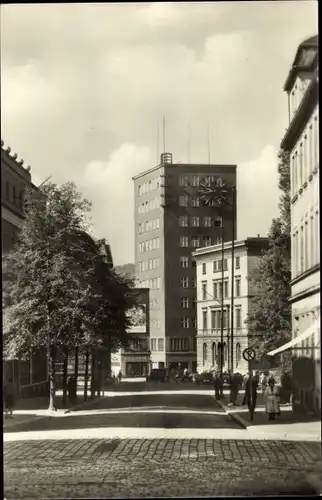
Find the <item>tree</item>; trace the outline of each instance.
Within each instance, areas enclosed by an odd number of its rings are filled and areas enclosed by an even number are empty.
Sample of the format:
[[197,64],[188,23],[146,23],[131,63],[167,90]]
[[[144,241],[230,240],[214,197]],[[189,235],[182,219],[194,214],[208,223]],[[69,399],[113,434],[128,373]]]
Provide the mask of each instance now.
[[[27,358],[35,351],[43,348],[47,351],[50,388],[49,410],[55,409],[55,363],[58,350],[95,342],[92,333],[96,323],[97,311],[91,311],[87,304],[96,300],[95,291],[89,284],[91,277],[95,271],[94,266],[89,266],[89,257],[82,245],[77,245],[77,235],[88,228],[88,215],[91,204],[77,192],[74,184],[68,183],[59,188],[53,184],[44,185],[39,196],[35,196],[30,192],[26,193],[25,208],[26,216],[16,248],[3,259],[6,279],[4,283],[5,307],[4,354]],[[69,244],[72,238],[75,243],[74,248]]]
[[[252,306],[247,319],[249,335],[255,339],[255,344],[261,356],[290,340],[292,336],[291,321],[291,307],[289,301],[291,290],[290,284],[291,278],[291,251],[290,232],[291,228],[290,207],[290,160],[288,152],[280,151],[279,156],[278,172],[279,176],[279,188],[281,192],[279,203],[280,217],[273,220],[268,235],[268,249],[262,256],[258,265],[249,276],[249,280],[257,291],[256,295],[252,300]],[[290,369],[290,355],[283,355],[284,369]]]

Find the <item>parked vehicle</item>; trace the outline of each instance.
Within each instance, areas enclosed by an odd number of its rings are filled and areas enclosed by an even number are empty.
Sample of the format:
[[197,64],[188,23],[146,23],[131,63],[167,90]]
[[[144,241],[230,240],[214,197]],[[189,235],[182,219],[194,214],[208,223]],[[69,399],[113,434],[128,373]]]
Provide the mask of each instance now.
[[165,369],[152,369],[150,374],[147,378],[147,381],[159,382],[163,382],[163,383],[167,381],[167,370]]
[[200,374],[196,374],[194,378],[194,382],[197,384],[212,384],[213,382],[213,373],[208,371],[209,372],[204,372]]

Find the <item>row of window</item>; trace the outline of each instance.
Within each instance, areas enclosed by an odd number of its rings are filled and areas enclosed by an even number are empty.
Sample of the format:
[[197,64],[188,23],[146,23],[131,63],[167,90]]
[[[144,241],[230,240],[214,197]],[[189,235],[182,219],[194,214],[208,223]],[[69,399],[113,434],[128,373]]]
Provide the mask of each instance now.
[[144,352],[148,350],[149,342],[148,344],[148,339],[135,339],[130,342],[129,350],[128,348],[127,350],[129,351]]
[[[180,281],[181,288],[189,288],[189,278],[187,277],[182,277],[181,276]],[[191,286],[192,288],[196,288],[196,279],[192,278],[191,281]]]
[[160,188],[160,179],[158,178],[154,178],[156,179],[152,179],[146,182],[141,185],[138,185],[137,193],[139,197],[140,196],[155,190]]
[[315,116],[310,125],[309,123],[303,133],[302,139],[298,144],[296,150],[293,151],[290,162],[291,176],[291,197],[295,196],[300,188],[302,188],[304,183],[308,181],[309,176],[317,165],[319,152],[319,136],[317,115]]
[[138,207],[138,213],[140,214],[144,214],[156,209],[160,208],[161,204],[161,200],[160,197],[156,197],[158,198],[154,198],[145,202],[140,203],[140,204]]
[[156,269],[159,268],[160,264],[160,259],[158,258],[154,258],[146,261],[142,261],[137,264],[138,272],[143,272]]
[[[207,246],[211,246],[212,242],[212,240],[210,236],[204,236],[202,239],[198,236],[191,236],[190,246],[194,248],[197,248],[201,246],[205,247]],[[181,236],[180,239],[180,247],[189,247],[189,237],[187,236]],[[221,238],[216,238],[216,243],[217,245],[220,241],[221,243]]]
[[[201,200],[199,196],[180,195],[182,196],[179,196],[179,206],[184,207],[190,207],[197,208],[201,206]],[[203,202],[203,205],[207,205],[209,207],[217,207],[222,204],[222,198],[218,198],[216,199],[211,199]]]
[[[230,280],[226,279],[223,284],[220,280],[213,281],[213,285],[212,296],[208,291],[208,284],[206,281],[202,282],[202,300],[209,300],[209,298],[223,298],[221,297],[227,298],[229,295],[229,281]],[[241,278],[236,276],[235,281],[235,297],[241,297]],[[222,288],[224,284],[224,289]]]
[[150,341],[150,350],[153,351],[164,351],[164,338],[151,338]]
[[151,250],[159,249],[160,245],[160,238],[158,237],[156,238],[142,242],[139,243],[138,251],[141,253],[148,251],[153,251]]
[[[214,273],[222,270],[222,265],[224,271],[228,270],[228,259],[222,259],[214,261],[213,260],[212,271]],[[235,259],[235,269],[240,269],[240,258],[238,255]],[[207,274],[207,263],[202,263],[202,274]]]
[[179,223],[180,227],[189,227],[189,219],[190,221],[190,226],[193,227],[211,227],[214,225],[218,226],[222,223],[222,219],[218,217],[214,219],[213,217],[209,216],[200,217],[198,216],[192,216],[190,217],[186,215],[184,215],[179,217]]
[[[217,363],[219,366],[221,363],[221,343],[219,342],[217,347],[215,342],[213,342],[211,348],[211,363],[213,367]],[[236,367],[238,367],[240,363],[241,359],[241,348],[240,343],[236,343],[235,356]],[[203,343],[203,366],[210,362],[207,343]],[[228,350],[227,345],[224,341],[223,348],[223,358],[225,364],[228,359]]]
[[[188,297],[181,297],[180,302],[181,308],[188,309],[189,309],[190,304],[189,299]],[[196,297],[192,298],[192,307],[195,308],[197,303],[197,299],[195,298]]]
[[190,318],[186,317],[182,317],[181,319],[180,317],[180,322],[181,328],[187,329],[190,328],[197,328],[197,320],[196,318],[192,318],[190,322]]
[[[180,267],[183,268],[188,268],[189,266],[189,257],[185,256],[181,256],[180,259]],[[196,267],[196,262],[194,258],[192,257],[191,261],[191,265],[192,267]]]
[[144,234],[144,233],[159,229],[160,227],[160,222],[159,218],[155,218],[157,219],[152,219],[148,221],[141,223],[138,224],[138,234]]
[[306,220],[299,230],[294,233],[292,239],[292,277],[296,277],[320,262],[320,248],[319,213],[317,212],[307,220]]
[[14,205],[18,206],[21,210],[23,207],[23,190],[19,191],[18,195],[17,196],[16,187],[14,186],[12,186],[12,198],[11,200],[10,191],[10,185],[8,181],[6,181],[5,188],[5,196],[7,201],[12,201]]
[[[210,325],[212,330],[220,330],[223,322],[223,329],[228,328],[229,324],[228,309],[224,309],[222,317],[221,309],[211,309],[210,312],[210,319],[211,321]],[[236,329],[240,329],[242,327],[241,310],[241,306],[237,306],[235,309],[235,318],[234,325]],[[206,309],[202,309],[202,330],[208,330],[209,326],[208,317],[209,319],[209,311]]]
[[209,176],[209,175],[204,176],[202,175],[194,175],[184,174],[186,175],[181,175],[179,178],[179,186],[184,187],[199,187],[202,181],[202,185],[210,186],[211,184],[215,182],[220,186],[222,185],[222,182],[220,177],[213,175]]
[[160,277],[156,277],[158,278],[153,278],[140,282],[140,286],[143,288],[148,288],[153,290],[160,289]]

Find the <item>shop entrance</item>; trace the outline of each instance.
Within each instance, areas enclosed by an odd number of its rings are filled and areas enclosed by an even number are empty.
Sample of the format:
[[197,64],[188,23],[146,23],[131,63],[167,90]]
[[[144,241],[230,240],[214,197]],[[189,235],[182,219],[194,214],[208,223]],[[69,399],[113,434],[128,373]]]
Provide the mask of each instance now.
[[135,362],[129,362],[131,363],[126,363],[126,377],[146,377],[148,372],[148,370],[147,363]]

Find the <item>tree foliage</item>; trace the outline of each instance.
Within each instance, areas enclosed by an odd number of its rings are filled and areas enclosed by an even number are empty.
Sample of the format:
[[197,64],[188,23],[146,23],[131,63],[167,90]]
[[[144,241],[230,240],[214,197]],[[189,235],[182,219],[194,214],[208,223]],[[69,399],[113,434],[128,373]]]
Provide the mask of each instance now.
[[3,258],[3,300],[5,320],[4,325],[4,356],[11,357],[27,358],[39,349],[46,349],[51,383],[51,398],[50,407],[53,408],[55,370],[54,366],[58,350],[65,351],[76,346],[84,346],[92,349],[99,348],[106,343],[111,349],[126,342],[130,321],[125,312],[135,305],[135,293],[132,289],[133,282],[118,275],[108,265],[102,247],[102,241],[96,241],[88,235],[90,203],[77,192],[74,184],[68,183],[61,187],[51,184],[45,185],[40,193],[27,192],[25,203],[26,218],[14,250]]
[[288,153],[281,151],[279,155],[278,171],[279,175],[279,187],[281,191],[279,204],[280,214],[279,218],[273,220],[268,235],[268,248],[261,258],[258,265],[249,276],[249,280],[257,291],[252,303],[252,308],[247,319],[249,334],[256,339],[256,345],[259,351],[263,355],[287,342],[291,339],[291,307],[289,301],[291,291],[290,284],[291,277],[290,212],[290,166]]

